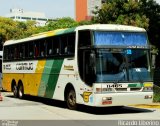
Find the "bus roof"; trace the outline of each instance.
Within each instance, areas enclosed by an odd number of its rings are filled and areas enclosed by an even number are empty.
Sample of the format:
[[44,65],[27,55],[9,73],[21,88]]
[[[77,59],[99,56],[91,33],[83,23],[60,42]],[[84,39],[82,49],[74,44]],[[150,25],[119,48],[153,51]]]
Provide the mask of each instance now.
[[87,29],[94,30],[98,30],[113,31],[127,31],[130,32],[128,31],[133,32],[145,32],[147,31],[143,28],[141,28],[133,26],[122,25],[114,24],[95,24],[91,25],[86,25],[77,27],[76,30],[82,30]]
[[15,40],[9,40],[4,43],[4,46],[9,45],[20,43],[21,43],[34,40],[38,40],[39,39],[48,37],[62,34],[70,33],[75,31],[75,28],[67,28],[65,29],[59,29],[51,31],[39,33],[40,34],[34,34],[31,36],[23,39]]
[[80,30],[94,30],[109,31],[121,31],[136,32],[146,32],[145,29],[137,27],[131,26],[122,25],[110,24],[94,24],[92,25],[86,25],[80,26],[73,28],[59,29],[51,31],[41,33],[32,35],[32,36],[22,39],[16,40],[9,40],[4,43],[4,46],[9,45],[20,43],[21,43],[33,40],[37,40],[39,39],[48,37],[53,36],[69,33],[70,33]]

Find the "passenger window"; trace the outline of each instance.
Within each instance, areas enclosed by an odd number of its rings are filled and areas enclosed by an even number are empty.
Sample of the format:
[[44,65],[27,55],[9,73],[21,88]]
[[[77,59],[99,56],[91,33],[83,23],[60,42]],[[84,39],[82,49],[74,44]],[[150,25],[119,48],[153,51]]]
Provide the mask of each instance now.
[[53,39],[49,38],[48,38],[46,43],[47,47],[47,56],[49,56],[53,55]]
[[68,40],[66,39],[68,39],[66,35],[64,36],[59,37],[61,38],[61,53],[62,55],[67,54],[68,50]]
[[5,46],[7,47],[4,47],[4,60],[9,60],[9,47]]
[[[24,43],[23,46],[24,51],[23,49],[24,53],[24,58],[27,58],[25,59],[29,58],[29,57],[31,50],[29,50],[29,43]],[[33,44],[32,45],[33,47]]]
[[61,37],[61,54],[66,55],[73,55],[74,54],[75,46],[75,33],[69,33],[71,34],[66,34],[66,35]]
[[40,52],[39,47],[39,42],[37,41],[35,41],[34,46],[34,56],[35,58],[39,57],[39,50]]
[[68,38],[68,51],[67,49],[68,53],[69,54],[74,54],[75,52],[75,33],[73,33],[69,35]]
[[14,59],[18,59],[19,57],[19,50],[18,45],[16,46],[14,46]]
[[39,43],[40,47],[39,49],[40,51],[40,57],[45,57],[46,55],[46,43],[44,39],[42,41],[41,39]]
[[29,54],[29,58],[33,58],[33,51],[34,53],[33,48],[33,43],[29,42],[28,47]]
[[53,37],[53,55],[59,55],[60,53],[60,41],[59,37]]
[[24,58],[25,51],[24,44],[20,44],[19,47],[19,57],[20,59]]
[[11,50],[10,55],[11,53],[11,58],[13,61],[14,57],[14,46],[11,46]]

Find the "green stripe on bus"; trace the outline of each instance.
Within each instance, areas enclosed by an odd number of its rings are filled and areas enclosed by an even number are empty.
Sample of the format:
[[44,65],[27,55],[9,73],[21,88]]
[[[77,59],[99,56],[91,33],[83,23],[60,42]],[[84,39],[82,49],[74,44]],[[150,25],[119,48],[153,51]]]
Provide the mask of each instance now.
[[134,83],[132,84],[128,84],[128,87],[136,87],[134,88],[142,87],[144,85],[139,83]]
[[46,88],[45,97],[50,98],[52,98],[54,93],[55,89],[58,79],[60,72],[64,59],[55,59],[53,62],[50,74],[48,79],[48,83]]
[[45,66],[43,67],[45,67],[43,72],[41,81],[38,93],[38,96],[40,96],[44,97],[45,95],[45,93],[48,82],[51,71],[51,67],[53,66],[53,60],[47,60]]

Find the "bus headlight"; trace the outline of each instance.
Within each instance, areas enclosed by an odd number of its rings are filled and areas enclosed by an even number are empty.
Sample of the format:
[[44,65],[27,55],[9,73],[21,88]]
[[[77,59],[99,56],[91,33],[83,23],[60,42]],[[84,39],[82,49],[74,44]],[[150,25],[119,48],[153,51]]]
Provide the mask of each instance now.
[[144,86],[143,91],[153,91],[153,88],[151,87],[145,87]]
[[102,105],[112,104],[112,97],[103,97],[102,100]]
[[147,95],[143,98],[146,99],[152,99],[152,95]]

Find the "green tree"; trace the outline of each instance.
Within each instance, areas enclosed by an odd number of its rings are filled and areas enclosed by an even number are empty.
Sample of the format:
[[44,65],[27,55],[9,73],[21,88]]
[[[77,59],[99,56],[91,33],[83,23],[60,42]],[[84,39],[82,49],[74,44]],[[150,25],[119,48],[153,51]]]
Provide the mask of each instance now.
[[24,29],[20,29],[22,30],[21,34],[22,32],[21,38],[24,37],[22,38],[30,36],[33,34],[35,34],[38,28],[36,25],[36,22],[34,21],[28,21],[26,22],[25,23],[26,27],[25,31]]
[[62,18],[55,20],[57,21],[52,21],[48,23],[47,28],[48,26],[48,30],[52,30],[64,28],[69,28],[78,26],[78,23],[73,19],[69,17],[64,17],[66,18]]
[[[148,19],[149,17],[149,26],[147,32],[149,37],[149,41],[154,45],[155,45],[156,49],[157,47],[158,49],[159,50],[155,49],[158,53],[159,52],[160,52],[160,5],[153,0],[141,0],[141,10],[147,17]],[[156,67],[159,67],[160,69],[160,53],[159,53],[158,54],[156,58]]]
[[17,22],[13,21],[12,19],[0,17],[0,50],[2,50],[3,43],[7,40],[11,39],[15,39],[14,38],[17,32],[16,25],[17,27]]
[[16,28],[15,26],[16,31],[13,37],[15,38],[13,39],[19,39],[27,37],[35,33],[37,32],[35,31],[39,28],[36,27],[36,22],[32,21],[29,21],[25,22],[17,22]]
[[81,21],[77,24],[81,25],[79,26],[84,25],[89,25],[94,24],[94,22],[86,20],[87,21]]
[[9,39],[12,39],[16,31],[15,26],[16,28],[17,22],[14,22],[12,19],[0,17],[0,37],[2,42],[3,40],[3,42]]
[[141,9],[141,12],[145,15],[146,15],[147,18],[149,18],[149,25],[148,30],[147,30],[150,42],[155,45],[159,48],[160,48],[160,5],[153,0],[141,0],[140,4],[141,6],[140,5]]
[[36,33],[36,32],[38,28],[36,26],[34,21],[30,21],[24,22],[13,21],[13,20],[8,18],[0,17],[0,51],[2,48],[2,46],[5,41],[12,39],[19,39],[27,37],[35,33]]
[[137,26],[145,28],[148,28],[149,20],[141,11],[141,7],[139,2],[136,2],[132,0],[112,0],[107,2],[102,5],[101,9],[100,10],[97,6],[96,9],[93,13],[96,15],[92,18],[93,22],[98,23],[115,24],[121,24],[128,25]]

